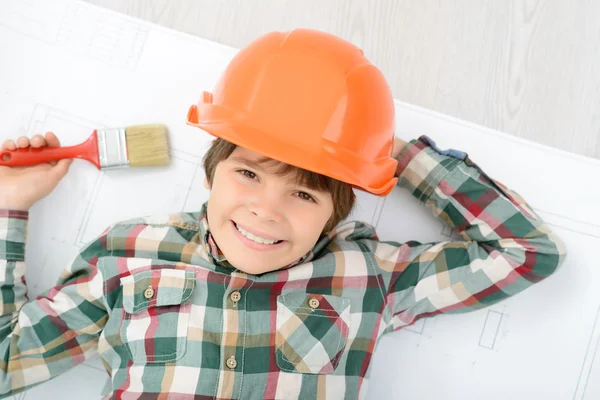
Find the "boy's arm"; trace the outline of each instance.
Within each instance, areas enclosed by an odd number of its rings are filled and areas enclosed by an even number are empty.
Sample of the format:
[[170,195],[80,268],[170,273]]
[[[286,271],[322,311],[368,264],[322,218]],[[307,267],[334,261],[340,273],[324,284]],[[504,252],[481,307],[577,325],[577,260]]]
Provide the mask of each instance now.
[[387,284],[387,313],[388,330],[396,330],[415,322],[418,318],[444,312],[461,312],[482,308],[521,291],[551,274],[562,262],[566,254],[566,248],[542,220],[519,195],[488,176],[462,152],[455,150],[441,151],[430,138],[423,136],[406,144],[398,156],[398,185],[406,188],[419,200],[463,237],[465,241],[430,243],[408,242],[398,246],[388,247],[393,242],[381,242],[374,251],[379,258],[393,261],[392,273]]
[[99,334],[106,322],[108,316],[103,297],[102,276],[96,264],[105,247],[101,237],[84,248],[72,265],[61,276],[58,285],[36,299],[29,301],[26,296],[25,269],[25,247],[28,213],[24,211],[0,210],[0,397],[4,397],[21,391],[59,375],[94,355],[96,351]]

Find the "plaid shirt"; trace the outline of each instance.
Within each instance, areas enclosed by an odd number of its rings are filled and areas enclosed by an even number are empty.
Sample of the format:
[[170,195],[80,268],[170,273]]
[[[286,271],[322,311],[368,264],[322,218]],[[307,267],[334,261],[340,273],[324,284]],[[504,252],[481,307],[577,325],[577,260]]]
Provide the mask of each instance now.
[[519,195],[487,176],[467,155],[456,150],[442,151],[426,136],[410,142],[399,156],[398,182],[463,237],[464,241],[431,243],[379,241],[372,226],[358,222],[344,223],[328,236],[322,236],[310,253],[292,265],[273,272],[253,276],[239,271],[230,265],[212,241],[205,216],[206,203],[200,212],[137,219],[112,225],[101,236],[84,247],[71,266],[62,273],[57,286],[35,300],[27,301],[24,277],[27,212],[0,210],[0,278],[2,282],[0,333],[0,394],[13,394],[54,377],[98,353],[110,377],[104,395],[114,399],[230,399],[361,398],[365,396],[373,350],[381,335],[408,326],[423,316],[480,309],[523,290],[551,274],[563,261],[566,248]]

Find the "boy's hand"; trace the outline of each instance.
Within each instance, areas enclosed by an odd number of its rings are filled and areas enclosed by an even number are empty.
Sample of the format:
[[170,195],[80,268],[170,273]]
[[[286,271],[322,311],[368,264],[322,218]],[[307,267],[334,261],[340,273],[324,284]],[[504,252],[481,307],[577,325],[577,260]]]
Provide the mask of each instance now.
[[[67,172],[73,160],[68,159],[52,163],[47,163],[29,167],[12,167],[0,166],[0,209],[8,209],[27,210],[35,203],[50,194]],[[12,150],[30,147],[37,148],[45,146],[59,147],[60,143],[57,137],[52,133],[46,133],[45,137],[37,135],[30,140],[26,137],[20,137],[16,143],[12,140],[6,140],[2,146],[2,150]]]
[[393,158],[397,158],[398,156],[401,152],[404,147],[404,146],[408,143],[402,140],[397,137],[395,137],[393,150],[391,156]]

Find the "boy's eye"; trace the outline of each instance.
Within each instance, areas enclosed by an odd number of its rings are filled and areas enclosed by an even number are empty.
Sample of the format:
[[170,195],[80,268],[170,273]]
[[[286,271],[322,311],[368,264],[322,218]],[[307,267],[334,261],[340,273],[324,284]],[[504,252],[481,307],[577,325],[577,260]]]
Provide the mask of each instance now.
[[[297,192],[296,195],[301,199],[307,201],[317,202],[315,198],[311,195],[305,192]],[[254,180],[258,178],[256,174],[254,172],[247,170],[238,170],[237,172],[241,173],[241,174],[250,179]]]
[[237,172],[240,172],[245,176],[250,179],[256,179],[256,174],[250,171],[246,170],[241,170]]
[[302,199],[303,200],[312,201],[314,202],[315,200],[311,195],[305,192],[296,192],[298,193],[298,197]]

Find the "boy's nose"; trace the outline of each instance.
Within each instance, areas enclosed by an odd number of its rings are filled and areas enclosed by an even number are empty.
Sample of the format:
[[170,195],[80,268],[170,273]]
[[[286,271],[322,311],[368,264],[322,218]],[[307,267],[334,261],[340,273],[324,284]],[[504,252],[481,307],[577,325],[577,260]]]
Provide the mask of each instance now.
[[270,194],[264,194],[254,197],[249,203],[249,211],[262,220],[268,222],[272,221],[275,222],[279,222],[282,215],[282,206],[281,201],[276,195]]

